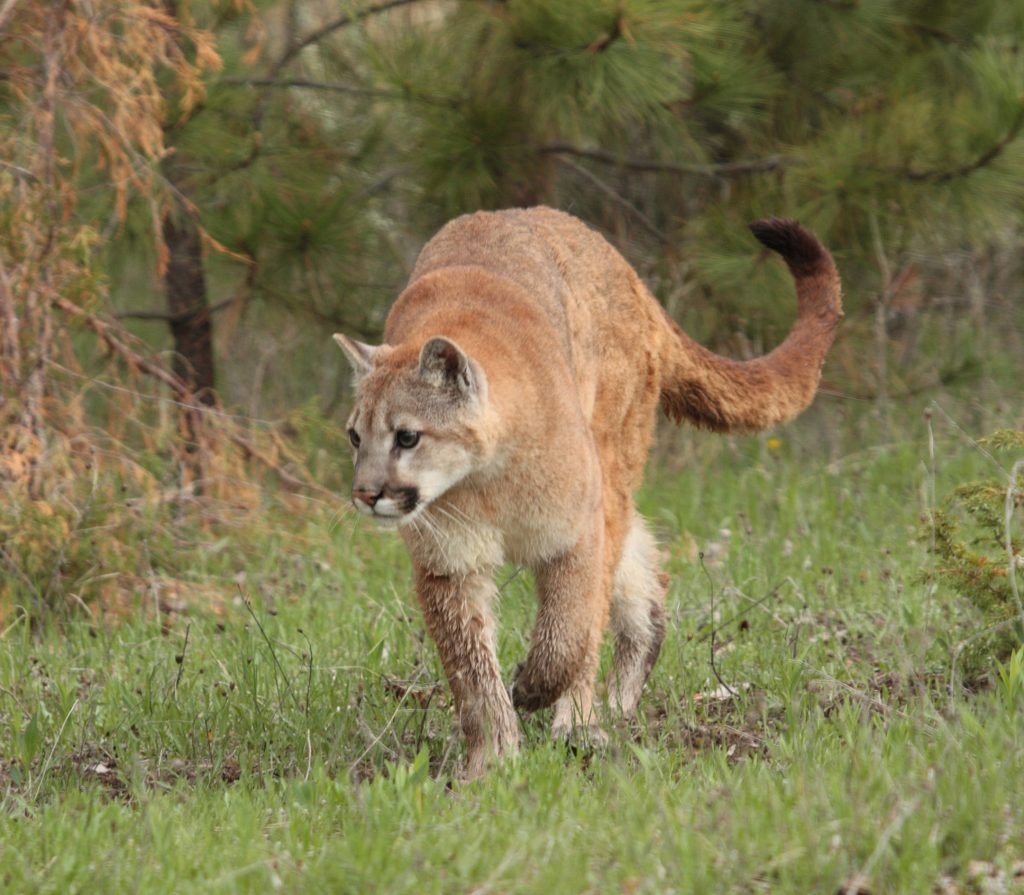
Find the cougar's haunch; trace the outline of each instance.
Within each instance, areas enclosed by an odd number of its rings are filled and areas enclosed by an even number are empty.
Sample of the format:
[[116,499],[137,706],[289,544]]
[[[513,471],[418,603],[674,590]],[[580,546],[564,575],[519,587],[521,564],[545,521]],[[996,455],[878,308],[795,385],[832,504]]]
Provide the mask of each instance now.
[[[580,221],[556,210],[539,208],[470,214],[450,222],[423,248],[407,286],[390,311],[379,348],[336,334],[356,374],[356,397],[347,427],[355,455],[353,502],[361,513],[400,531],[413,561],[417,594],[449,681],[468,746],[467,776],[482,774],[491,755],[515,752],[520,741],[515,707],[529,711],[554,705],[553,732],[560,737],[582,727],[600,739],[593,703],[599,650],[606,627],[613,629],[615,655],[608,691],[612,711],[632,714],[662,645],[667,578],[659,571],[656,544],[634,505],[660,404],[672,419],[724,432],[761,430],[793,418],[813,400],[824,358],[842,314],[840,280],[830,254],[812,234],[793,221],[771,219],[750,226],[757,239],[784,258],[796,283],[798,317],[784,342],[765,356],[741,363],[716,355],[694,342],[671,320],[619,253]],[[530,648],[509,689],[502,683],[496,652],[494,572],[505,559],[532,567],[537,578],[538,610]]]

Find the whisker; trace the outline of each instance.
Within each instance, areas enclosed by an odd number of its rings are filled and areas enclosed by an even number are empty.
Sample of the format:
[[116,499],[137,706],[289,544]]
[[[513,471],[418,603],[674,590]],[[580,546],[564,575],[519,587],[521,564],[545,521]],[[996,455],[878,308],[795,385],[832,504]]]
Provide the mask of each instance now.
[[339,505],[333,514],[328,524],[327,531],[331,533],[344,517],[352,512],[351,505],[344,503]]
[[430,518],[428,512],[425,512],[418,517],[417,521],[422,521],[431,534],[434,545],[445,561],[450,564],[452,563],[452,557],[449,551],[449,539],[446,532],[438,525],[436,520]]
[[471,532],[468,521],[461,519],[444,507],[435,504],[429,509],[436,509],[437,512],[448,519],[456,526],[468,532]]
[[457,515],[469,525],[475,525],[477,521],[467,514],[463,509],[452,503],[448,503],[444,505],[444,509]]

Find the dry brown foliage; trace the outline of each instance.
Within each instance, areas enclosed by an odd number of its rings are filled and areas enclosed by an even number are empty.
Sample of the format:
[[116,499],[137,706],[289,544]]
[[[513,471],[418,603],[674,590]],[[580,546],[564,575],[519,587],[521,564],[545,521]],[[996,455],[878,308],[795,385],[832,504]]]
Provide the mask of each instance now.
[[[161,222],[173,202],[195,216],[196,210],[163,176],[161,163],[168,155],[167,130],[204,100],[204,75],[222,65],[212,37],[166,0],[62,0],[52,3],[10,1],[0,10],[0,218],[0,490],[6,510],[0,516],[0,569],[26,580],[43,600],[64,578],[75,530],[98,504],[120,507],[110,529],[128,525],[141,504],[217,498],[233,507],[259,505],[260,491],[253,470],[273,469],[286,490],[317,490],[280,434],[199,402],[165,360],[133,337],[107,312],[105,284],[93,261],[104,235],[81,207],[81,184],[88,182],[92,209],[103,195],[115,230],[124,222],[130,203],[148,209],[160,272],[168,256],[161,240]],[[126,488],[138,499],[135,505],[122,499]],[[208,247],[220,248],[200,227]]]

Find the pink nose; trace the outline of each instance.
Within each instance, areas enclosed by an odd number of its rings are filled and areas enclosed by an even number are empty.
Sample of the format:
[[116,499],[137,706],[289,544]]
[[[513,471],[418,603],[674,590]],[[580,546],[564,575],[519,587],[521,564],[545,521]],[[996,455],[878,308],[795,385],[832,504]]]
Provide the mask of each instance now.
[[362,487],[355,487],[352,493],[354,500],[363,502],[372,509],[382,494],[382,489],[377,489]]

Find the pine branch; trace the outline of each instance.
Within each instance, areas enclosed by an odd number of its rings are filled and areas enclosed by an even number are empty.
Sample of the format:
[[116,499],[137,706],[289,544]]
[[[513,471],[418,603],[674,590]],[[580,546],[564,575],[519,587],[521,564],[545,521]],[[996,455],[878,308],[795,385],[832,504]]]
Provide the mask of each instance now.
[[996,160],[1019,135],[1024,125],[1024,104],[1022,104],[1013,123],[1007,133],[996,143],[973,160],[951,169],[941,170],[919,171],[910,168],[898,169],[897,174],[911,181],[937,183],[944,183],[960,177],[967,177]]
[[690,164],[669,162],[656,159],[643,159],[618,156],[606,150],[580,147],[571,144],[557,142],[538,146],[536,151],[542,154],[570,155],[636,171],[679,174],[709,177],[723,177],[768,172],[800,164],[797,159],[778,156],[713,164]]
[[369,88],[330,82],[324,82],[298,78],[290,79],[269,78],[227,78],[219,81],[217,85],[240,86],[247,86],[276,89],[301,88],[375,98],[416,102],[447,107],[455,107],[460,103],[455,99],[416,94],[409,91],[388,90]]

